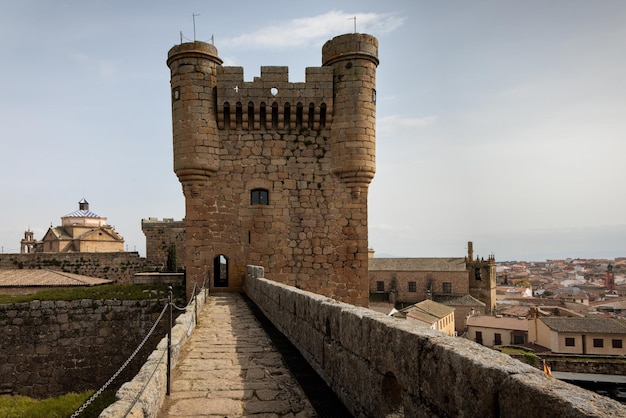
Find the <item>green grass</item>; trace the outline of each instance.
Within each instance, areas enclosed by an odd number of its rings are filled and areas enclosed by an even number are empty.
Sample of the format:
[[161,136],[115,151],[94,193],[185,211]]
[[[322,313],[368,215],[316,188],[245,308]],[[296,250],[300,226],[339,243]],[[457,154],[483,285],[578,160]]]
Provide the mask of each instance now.
[[524,359],[526,363],[533,366],[537,364],[539,360],[537,356],[532,352],[521,348],[511,347],[502,347],[500,351],[505,354],[515,356],[519,356]]
[[[54,398],[40,400],[22,396],[0,395],[0,417],[5,418],[66,418],[71,416],[95,391],[89,391],[81,393],[71,393]],[[79,416],[81,418],[95,418],[108,406],[115,401],[115,393],[112,391],[105,391],[88,406]]]
[[[35,300],[43,300],[47,301],[60,300],[66,301],[84,299],[94,299],[98,300],[105,299],[136,300],[162,298],[166,298],[168,294],[168,285],[104,285],[100,286],[73,288],[55,289],[43,290],[33,294],[19,295],[0,295],[0,304],[28,302]],[[185,298],[185,289],[181,286],[175,286],[173,289],[174,293],[173,298]]]
[[522,355],[528,352],[529,351],[521,348],[511,347],[502,347],[501,350],[502,353],[510,355],[513,354],[517,354]]

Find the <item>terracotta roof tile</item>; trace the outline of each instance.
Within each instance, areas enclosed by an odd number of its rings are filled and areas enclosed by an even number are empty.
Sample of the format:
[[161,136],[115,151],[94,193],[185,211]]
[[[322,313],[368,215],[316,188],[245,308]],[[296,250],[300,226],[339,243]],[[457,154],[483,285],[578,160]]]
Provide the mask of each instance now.
[[369,270],[374,271],[466,271],[465,258],[371,258],[369,261]]
[[591,333],[616,334],[626,334],[626,325],[614,319],[608,318],[578,318],[563,317],[559,318],[539,318],[551,329],[558,332],[569,332],[576,333],[580,332]]
[[11,269],[9,270],[0,270],[0,287],[28,287],[51,286],[91,286],[112,283],[111,280],[97,278],[59,271],[43,269]]

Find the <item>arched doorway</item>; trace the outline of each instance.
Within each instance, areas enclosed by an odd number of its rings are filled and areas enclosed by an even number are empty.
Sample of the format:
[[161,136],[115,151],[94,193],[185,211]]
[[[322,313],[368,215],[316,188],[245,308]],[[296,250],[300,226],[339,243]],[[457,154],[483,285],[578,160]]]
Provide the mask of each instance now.
[[228,260],[222,253],[214,258],[214,276],[214,287],[228,287],[229,283],[228,270]]

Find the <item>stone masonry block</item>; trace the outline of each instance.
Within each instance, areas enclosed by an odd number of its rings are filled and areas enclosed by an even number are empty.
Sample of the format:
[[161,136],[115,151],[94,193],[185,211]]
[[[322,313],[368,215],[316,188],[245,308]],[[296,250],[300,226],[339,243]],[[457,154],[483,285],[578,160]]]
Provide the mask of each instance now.
[[[419,375],[417,379],[423,402],[427,404],[433,409],[450,416],[458,416],[460,411],[472,411],[477,416],[492,416],[498,405],[498,392],[503,381],[513,374],[520,373],[536,373],[537,370],[506,355],[494,351],[488,348],[470,341],[446,336],[424,340],[419,346],[415,347],[420,365]],[[442,388],[456,388],[452,390],[442,390]]]
[[394,370],[395,359],[392,351],[389,349],[392,345],[392,333],[388,331],[395,325],[397,320],[393,318],[384,316],[376,317],[366,317],[366,321],[370,323],[368,325],[369,331],[369,340],[363,342],[370,347],[369,360],[374,368],[384,373]]
[[284,66],[261,66],[261,80],[264,82],[288,82],[289,80],[288,71],[288,67]]
[[244,71],[243,67],[237,67],[233,66],[233,67],[227,66],[229,67],[218,67],[217,72],[217,76],[219,81],[243,82],[244,80]]
[[342,310],[340,320],[342,333],[338,336],[340,344],[349,351],[360,357],[367,358],[370,352],[370,345],[369,341],[370,325],[371,324],[370,317],[377,318],[386,317],[382,314],[365,308],[353,307]]
[[525,373],[512,375],[499,384],[499,396],[500,416],[508,418],[519,418],[548,416],[573,418],[594,417],[600,418],[619,417],[626,417],[626,406],[605,396],[598,395],[591,391],[581,390],[577,387],[546,376],[536,369],[534,373]]

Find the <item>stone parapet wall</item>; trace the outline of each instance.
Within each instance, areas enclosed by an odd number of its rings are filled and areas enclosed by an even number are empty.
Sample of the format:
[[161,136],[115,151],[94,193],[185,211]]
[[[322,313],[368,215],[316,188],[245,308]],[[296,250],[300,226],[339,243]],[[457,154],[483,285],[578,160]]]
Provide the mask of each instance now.
[[50,269],[115,281],[118,284],[132,284],[135,273],[144,272],[150,269],[145,258],[140,257],[137,252],[114,252],[112,253],[41,253],[19,254],[0,254],[0,269]]
[[[152,418],[156,417],[165,399],[167,388],[167,349],[168,343],[166,335],[159,343],[157,347],[150,355],[145,363],[133,379],[122,385],[116,394],[117,400],[100,414],[99,418],[115,418],[123,416],[138,418]],[[175,368],[179,357],[181,348],[194,331],[196,322],[196,310],[200,311],[206,300],[206,293],[203,289],[196,296],[195,301],[187,307],[185,312],[176,318],[175,324],[172,330],[171,369]]]
[[626,415],[626,407],[613,400],[548,377],[541,372],[508,356],[464,339],[445,336],[435,331],[417,328],[408,323],[365,308],[360,308],[263,278],[263,269],[248,267],[245,288],[248,295],[283,334],[284,333],[341,399],[354,415],[365,417],[388,416],[393,413],[403,416],[441,417],[456,416],[507,417],[560,416],[575,417],[612,417]]
[[[167,300],[147,300],[133,301],[84,299],[72,301],[38,301],[0,305],[0,392],[37,397],[46,397],[98,388],[108,380],[129,357],[147,334],[166,304]],[[139,369],[149,353],[166,332],[166,321],[161,320],[152,336],[134,360],[118,377],[117,382],[122,382],[131,378]]]

